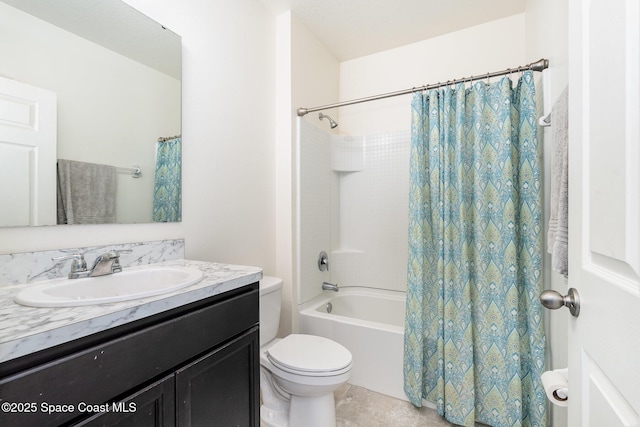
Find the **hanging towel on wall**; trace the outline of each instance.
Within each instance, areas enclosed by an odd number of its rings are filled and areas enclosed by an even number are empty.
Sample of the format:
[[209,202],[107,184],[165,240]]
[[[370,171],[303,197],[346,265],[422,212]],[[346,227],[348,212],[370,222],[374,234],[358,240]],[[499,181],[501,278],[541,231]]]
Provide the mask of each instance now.
[[566,87],[552,108],[551,117],[553,141],[553,155],[550,204],[550,216],[548,233],[547,237],[548,251],[552,256],[552,266],[553,270],[568,277],[568,152],[568,87]]
[[115,223],[115,200],[117,184],[117,172],[115,166],[110,166],[62,159],[58,159],[57,170],[58,175],[57,198],[57,224],[96,224]]

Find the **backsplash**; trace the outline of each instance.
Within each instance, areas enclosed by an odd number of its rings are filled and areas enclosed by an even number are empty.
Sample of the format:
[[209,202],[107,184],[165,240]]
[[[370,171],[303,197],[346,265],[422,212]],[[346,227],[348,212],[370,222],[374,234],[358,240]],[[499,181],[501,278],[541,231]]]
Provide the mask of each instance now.
[[71,261],[65,261],[56,264],[51,258],[82,252],[89,267],[93,264],[93,260],[99,255],[110,250],[132,250],[132,253],[121,253],[120,262],[123,267],[127,267],[150,264],[184,258],[184,239],[134,243],[117,244],[78,248],[0,255],[0,288],[18,284],[34,282],[57,278],[66,277],[71,269]]

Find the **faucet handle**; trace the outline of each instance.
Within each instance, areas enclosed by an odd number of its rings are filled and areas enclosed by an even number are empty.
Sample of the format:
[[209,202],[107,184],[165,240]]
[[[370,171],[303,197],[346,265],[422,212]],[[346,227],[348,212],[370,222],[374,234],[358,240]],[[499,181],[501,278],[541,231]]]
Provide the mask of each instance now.
[[122,250],[113,250],[109,252],[110,258],[114,259],[114,261],[112,267],[112,272],[115,273],[120,272],[122,271],[122,267],[119,262],[119,257],[121,253],[131,253],[134,251],[130,249],[124,249]]
[[108,260],[112,259],[116,259],[117,260],[122,253],[130,253],[133,251],[129,249],[127,250],[115,250],[115,249],[107,252],[99,256],[103,259],[108,259]]
[[83,254],[79,253],[67,255],[52,258],[53,261],[56,261],[56,264],[70,259],[73,260],[70,273],[69,274],[69,278],[78,278],[79,273],[87,272],[87,265]]

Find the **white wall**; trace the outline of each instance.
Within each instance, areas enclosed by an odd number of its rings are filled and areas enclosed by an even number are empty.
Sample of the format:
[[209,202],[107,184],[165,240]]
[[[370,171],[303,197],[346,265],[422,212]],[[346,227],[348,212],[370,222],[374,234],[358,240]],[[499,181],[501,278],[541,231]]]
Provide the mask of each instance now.
[[[526,20],[526,42],[527,54],[532,58],[548,58],[551,66],[545,72],[545,82],[548,86],[545,94],[549,97],[544,101],[548,109],[553,104],[570,80],[568,70],[568,5],[566,0],[537,0],[528,2],[525,12]],[[568,314],[566,310],[545,310],[545,321],[547,328],[548,354],[551,360],[547,369],[555,369],[567,367]],[[567,291],[567,285],[564,278],[550,269],[550,257],[545,256],[545,289],[556,289],[564,295]],[[546,127],[542,133],[545,156],[544,160],[545,174],[548,178],[552,160],[552,128]],[[567,425],[567,412],[566,408],[549,405],[551,413],[551,424],[555,427],[562,427]],[[545,192],[545,231],[548,226],[549,212],[550,180],[546,179],[544,184]]]
[[[305,302],[322,293],[321,285],[323,281],[330,281],[333,268],[333,257],[331,253],[331,218],[333,173],[330,168],[330,158],[331,134],[323,127],[318,127],[301,118],[300,122],[300,139],[298,163],[299,169],[299,209],[298,214],[299,228],[298,232],[299,242],[298,250],[299,256],[298,294],[295,303],[300,304]],[[329,271],[320,271],[317,264],[318,257],[321,251],[327,252],[329,256]]]
[[[283,308],[281,317],[280,334],[286,334],[297,330],[297,285],[300,275],[295,262],[299,237],[295,228],[296,220],[296,176],[298,165],[296,111],[298,107],[322,105],[338,101],[339,62],[295,16],[288,12],[278,17],[278,62],[277,97],[278,107],[276,148],[277,168],[277,234],[276,243],[278,274],[283,280]],[[320,123],[316,114],[310,114],[301,119],[329,129],[326,121]]]
[[118,190],[116,196],[116,223],[152,222],[152,210],[155,157],[155,142],[158,137],[180,134],[180,81],[0,2],[0,26],[3,30],[0,45],[3,59],[0,65],[0,75],[56,92],[58,113],[58,141],[57,158],[128,167],[139,164],[144,173],[137,180],[126,174],[118,174]]
[[183,192],[183,223],[172,224],[66,226],[0,229],[0,252],[4,253],[184,237],[186,257],[190,258],[259,266],[272,275],[275,269],[275,200],[274,129],[275,19],[258,1],[188,0],[178,2],[172,1],[126,0],[133,6],[182,36],[183,44]]
[[[341,63],[340,70],[340,100],[348,100],[420,86],[510,68],[530,62],[525,50],[525,16],[521,14],[390,50]],[[340,108],[340,133],[351,135],[366,135],[410,129],[410,106],[411,94],[367,103]]]
[[275,100],[276,108],[275,160],[276,168],[275,172],[276,188],[275,197],[276,211],[276,245],[275,249],[276,265],[276,276],[283,280],[280,331],[282,336],[287,335],[292,331],[297,317],[294,309],[295,289],[294,284],[295,269],[294,262],[294,230],[293,226],[294,210],[294,184],[295,152],[293,147],[295,130],[292,120],[292,61],[292,14],[288,12],[276,17],[276,77],[275,84],[277,96]]
[[275,270],[274,244],[275,204],[274,156],[275,108],[274,102],[275,54],[275,19],[258,1],[231,2],[190,0],[185,2],[130,0],[126,1],[182,36],[183,48],[183,226],[187,258],[254,265],[264,268],[267,275]]

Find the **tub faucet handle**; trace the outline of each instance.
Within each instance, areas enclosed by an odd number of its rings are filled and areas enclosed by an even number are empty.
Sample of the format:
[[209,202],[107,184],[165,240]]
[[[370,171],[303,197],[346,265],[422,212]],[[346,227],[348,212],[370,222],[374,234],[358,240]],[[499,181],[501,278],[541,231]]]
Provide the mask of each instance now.
[[325,251],[321,251],[318,258],[317,264],[320,271],[328,271],[329,269],[329,262],[327,253]]

